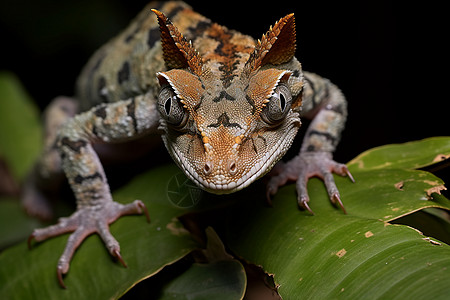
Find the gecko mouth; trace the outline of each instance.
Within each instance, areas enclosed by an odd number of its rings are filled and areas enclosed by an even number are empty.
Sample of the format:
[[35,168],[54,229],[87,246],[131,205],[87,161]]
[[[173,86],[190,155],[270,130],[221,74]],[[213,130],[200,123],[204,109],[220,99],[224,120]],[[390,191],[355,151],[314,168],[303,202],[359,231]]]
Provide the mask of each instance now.
[[[175,144],[166,144],[172,154],[174,159],[186,175],[197,185],[204,190],[216,194],[226,194],[238,191],[246,187],[270,171],[275,164],[281,159],[290,147],[301,123],[297,113],[295,113],[285,119],[284,127],[278,128],[276,138],[272,137],[265,139],[272,141],[267,147],[262,156],[255,152],[253,157],[248,158],[249,162],[241,162],[241,164],[229,164],[228,172],[231,170],[240,175],[229,178],[220,174],[218,175],[206,174],[210,172],[211,164],[205,163],[203,169],[195,166],[191,159],[187,158],[181,150],[177,148]],[[251,166],[245,168],[240,172],[235,171],[236,165],[247,166]]]

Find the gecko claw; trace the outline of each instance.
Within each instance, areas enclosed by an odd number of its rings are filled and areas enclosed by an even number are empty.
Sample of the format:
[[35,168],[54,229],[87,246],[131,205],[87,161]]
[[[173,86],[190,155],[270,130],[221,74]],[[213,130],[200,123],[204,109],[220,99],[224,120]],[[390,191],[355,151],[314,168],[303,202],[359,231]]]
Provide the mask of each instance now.
[[300,197],[300,199],[298,201],[298,205],[302,208],[306,210],[310,213],[312,214],[310,215],[315,215],[315,214],[310,208],[308,204],[309,200],[307,197]]
[[119,250],[116,249],[112,251],[112,255],[119,260],[120,263],[126,268],[128,268],[127,264],[126,264],[121,255],[119,251]]
[[346,176],[349,177],[350,180],[354,183],[355,183],[355,179],[353,177],[351,173],[345,165],[344,164],[343,174],[344,172]]
[[143,202],[142,201],[138,201],[137,204],[138,207],[142,210],[146,217],[148,223],[152,222],[150,220],[150,218],[149,213],[147,208]]
[[334,204],[338,204],[344,213],[345,214],[347,214],[346,210],[340,198],[340,197],[339,193],[334,193],[331,198],[332,203]]
[[59,284],[63,289],[67,289],[66,285],[64,284],[63,277],[63,273],[64,275],[62,267],[58,266],[57,269],[57,276]]

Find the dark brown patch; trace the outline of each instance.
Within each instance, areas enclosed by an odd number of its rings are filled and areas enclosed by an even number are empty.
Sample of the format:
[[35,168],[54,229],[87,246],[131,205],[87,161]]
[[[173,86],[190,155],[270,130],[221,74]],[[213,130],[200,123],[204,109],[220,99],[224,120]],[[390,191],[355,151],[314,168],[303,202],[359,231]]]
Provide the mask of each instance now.
[[86,180],[92,180],[98,178],[101,180],[103,180],[103,178],[100,173],[96,172],[94,174],[86,176],[77,175],[74,179],[75,183],[80,184],[81,184]]
[[315,146],[313,145],[309,145],[306,150],[306,152],[315,152],[316,150]]
[[150,47],[148,48],[152,48],[155,44],[160,38],[160,32],[159,27],[154,27],[156,28],[152,28],[148,31],[147,44]]
[[130,65],[128,61],[125,61],[122,66],[118,73],[118,83],[121,84],[126,81],[128,81],[130,74]]
[[205,21],[200,21],[194,26],[188,27],[186,31],[185,37],[189,39],[194,39],[197,37],[201,36],[211,27],[212,23],[208,20],[203,20]]
[[186,8],[182,6],[178,6],[174,8],[169,12],[166,13],[168,14],[166,14],[169,19],[171,19],[177,15],[177,14],[185,9]]
[[130,118],[131,117],[133,123],[133,127],[136,133],[138,130],[137,126],[138,128],[135,112],[135,102],[132,100],[127,106],[127,114]]
[[225,91],[221,91],[219,95],[220,96],[215,97],[213,100],[213,102],[219,102],[224,99],[231,101],[237,100],[232,96],[230,95]]
[[80,153],[82,148],[86,147],[87,143],[86,141],[82,140],[73,141],[68,138],[69,137],[63,137],[61,141],[61,145],[67,146],[69,148],[73,151],[77,153]]
[[227,114],[225,113],[224,113],[218,117],[217,122],[218,123],[208,125],[208,127],[219,128],[221,125],[225,127],[234,127],[241,128],[241,126],[237,123],[230,123],[230,120]]
[[98,117],[103,118],[101,119],[105,119],[107,114],[106,113],[106,106],[104,105],[103,105],[99,106],[99,107],[95,109],[94,114]]
[[103,89],[106,87],[106,79],[104,77],[100,77],[99,79],[97,92],[99,97],[105,102],[109,101],[108,100],[107,93],[105,93]]
[[91,80],[95,74],[96,71],[98,70],[102,63],[105,57],[106,56],[100,56],[102,57],[98,58],[96,62],[92,68],[89,72],[88,78],[89,77]]

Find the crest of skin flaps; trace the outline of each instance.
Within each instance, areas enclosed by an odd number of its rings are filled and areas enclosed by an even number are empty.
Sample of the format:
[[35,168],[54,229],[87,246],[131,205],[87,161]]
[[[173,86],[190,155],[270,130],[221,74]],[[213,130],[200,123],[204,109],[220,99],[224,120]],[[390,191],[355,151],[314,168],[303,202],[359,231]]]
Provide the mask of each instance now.
[[[160,127],[164,130],[163,139],[169,152],[177,163],[191,179],[203,188],[214,193],[229,193],[243,188],[270,170],[289,148],[301,124],[297,110],[301,104],[301,96],[303,81],[300,63],[294,58],[295,50],[295,22],[293,14],[288,15],[277,22],[257,43],[246,41],[238,34],[216,24],[211,24],[205,31],[202,38],[197,38],[194,43],[188,42],[167,17],[157,10],[152,10],[157,16],[160,28],[163,57],[168,71],[157,73],[161,89],[158,102],[158,107],[162,117]],[[200,45],[197,50],[193,45]]]
[[163,57],[167,67],[170,69],[179,69],[188,68],[193,73],[200,76],[202,72],[202,60],[197,51],[193,47],[191,43],[189,43],[167,17],[161,12],[155,9],[151,10],[157,15],[161,36],[161,43],[163,51]]
[[271,26],[269,31],[262,36],[261,40],[258,40],[257,44],[249,59],[246,63],[243,72],[249,75],[265,64],[279,65],[290,61],[294,56],[296,48],[296,42],[295,21],[294,14],[289,14],[277,22],[273,27]]

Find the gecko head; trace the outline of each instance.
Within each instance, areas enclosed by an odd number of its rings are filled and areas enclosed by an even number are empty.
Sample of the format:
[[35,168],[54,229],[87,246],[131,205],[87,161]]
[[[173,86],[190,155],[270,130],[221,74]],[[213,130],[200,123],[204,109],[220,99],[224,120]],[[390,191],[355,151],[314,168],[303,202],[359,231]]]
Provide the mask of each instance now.
[[154,10],[160,25],[163,56],[168,70],[156,74],[161,87],[157,104],[160,115],[160,127],[163,131],[163,140],[169,153],[188,177],[203,189],[218,194],[234,192],[245,187],[268,172],[289,148],[301,124],[299,116],[303,84],[303,77],[300,63],[294,58],[295,46],[295,27],[293,14],[284,17],[271,28],[254,47],[239,47],[226,37],[232,33],[227,28],[212,24],[207,30],[211,31],[203,37],[203,45],[213,44],[214,37],[234,51],[208,54],[208,49],[199,48],[200,52],[178,32],[177,28],[160,12]]

